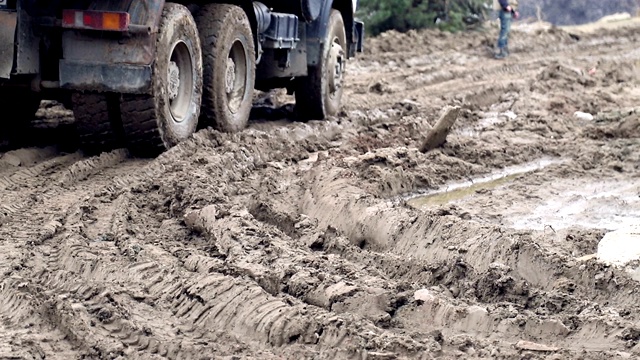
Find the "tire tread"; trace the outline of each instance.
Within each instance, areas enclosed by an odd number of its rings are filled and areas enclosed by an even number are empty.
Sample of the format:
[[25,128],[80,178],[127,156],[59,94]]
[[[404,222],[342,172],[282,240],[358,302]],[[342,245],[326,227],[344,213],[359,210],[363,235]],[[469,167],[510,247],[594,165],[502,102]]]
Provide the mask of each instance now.
[[[244,118],[240,125],[227,119],[229,114],[225,114],[225,109],[220,109],[217,105],[216,82],[211,80],[215,78],[214,65],[219,58],[224,59],[229,55],[220,53],[219,40],[223,31],[228,31],[229,26],[236,23],[235,18],[241,18],[240,26],[244,27],[243,31],[252,34],[248,19],[242,9],[236,5],[212,3],[202,7],[195,17],[199,30],[203,52],[203,76],[204,80],[203,89],[202,113],[203,121],[208,125],[212,125],[219,130],[225,132],[235,132],[243,130],[248,120],[251,106],[247,109],[243,109],[244,114],[240,115]],[[255,75],[255,51],[252,37],[251,36],[247,55],[253,68],[248,70],[250,77]],[[251,78],[249,82],[250,94],[253,90],[255,79]],[[249,101],[252,101],[252,96],[248,96]]]
[[[172,121],[167,120],[160,97],[164,95],[166,86],[164,78],[157,74],[157,59],[153,71],[154,81],[151,95],[124,94],[120,105],[123,127],[127,144],[132,153],[137,156],[155,156],[175,145],[182,139],[177,139],[175,135],[163,127],[164,121]],[[164,34],[167,28],[175,25],[173,21],[168,21],[171,17],[181,13],[191,15],[188,9],[183,5],[166,1],[163,10],[158,34]],[[195,87],[197,97],[200,90],[198,82],[201,81],[200,58],[201,54],[199,39],[194,21],[190,20],[195,32],[194,47],[196,61],[194,65],[199,73]],[[156,47],[159,52],[169,45],[163,43],[163,37],[158,35]],[[198,97],[196,109],[194,114],[195,122],[192,128],[194,132],[198,121],[200,100]]]
[[[330,115],[334,115],[327,107],[325,101],[325,89],[323,89],[323,85],[325,53],[328,49],[322,49],[320,63],[316,66],[309,66],[307,77],[300,77],[295,80],[295,97],[296,103],[295,107],[297,115],[301,120],[323,120]],[[327,38],[325,38],[324,44],[329,44],[332,31],[342,31],[344,35],[344,22],[339,11],[333,8],[328,22],[329,26]],[[338,28],[341,24],[342,29]],[[346,36],[345,38],[345,47],[346,45]]]

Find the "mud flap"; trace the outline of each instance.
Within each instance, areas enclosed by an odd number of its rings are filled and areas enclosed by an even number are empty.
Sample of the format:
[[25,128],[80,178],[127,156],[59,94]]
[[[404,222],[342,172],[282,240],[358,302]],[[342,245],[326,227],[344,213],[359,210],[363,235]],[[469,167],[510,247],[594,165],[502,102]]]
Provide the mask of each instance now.
[[0,11],[0,78],[9,79],[14,65],[14,54],[15,48],[14,44],[15,40],[15,32],[17,24],[17,12],[12,12]]

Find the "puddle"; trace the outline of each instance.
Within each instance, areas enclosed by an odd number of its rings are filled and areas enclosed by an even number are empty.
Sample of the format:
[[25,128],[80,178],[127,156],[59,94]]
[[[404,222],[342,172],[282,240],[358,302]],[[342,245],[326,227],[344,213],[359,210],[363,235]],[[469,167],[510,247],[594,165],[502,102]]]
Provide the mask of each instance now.
[[[580,179],[574,180],[564,179],[550,184],[541,184],[547,191],[533,190],[532,194],[540,194],[542,201],[526,206],[527,211],[526,215],[516,211],[511,213],[510,222],[512,227],[518,229],[539,229],[546,226],[550,226],[556,230],[576,226],[614,231],[634,226],[640,225],[640,186],[637,182],[616,180],[592,180]],[[543,196],[544,192],[552,196]]]
[[543,159],[527,164],[510,167],[489,176],[469,181],[451,184],[444,188],[421,194],[410,196],[406,199],[409,205],[415,207],[433,207],[442,205],[466,198],[475,194],[479,191],[495,189],[502,185],[507,184],[519,176],[539,170],[551,165],[562,163],[564,160],[552,159]]
[[474,221],[484,222],[524,230],[544,230],[550,228],[555,231],[572,227],[580,227],[612,231],[640,225],[640,182],[624,178],[583,176],[578,178],[567,178],[562,176],[563,167],[544,169],[550,165],[566,162],[558,159],[545,159],[522,166],[513,167],[487,177],[459,183],[451,184],[446,187],[429,193],[416,195],[406,198],[409,205],[418,208],[435,208],[448,204],[454,204],[459,207],[461,212],[468,213]]
[[[605,235],[598,244],[597,257],[599,260],[609,264],[623,266],[635,260],[640,259],[640,226],[633,226],[631,227],[610,232]],[[637,278],[640,273],[640,269],[635,269],[632,277]]]

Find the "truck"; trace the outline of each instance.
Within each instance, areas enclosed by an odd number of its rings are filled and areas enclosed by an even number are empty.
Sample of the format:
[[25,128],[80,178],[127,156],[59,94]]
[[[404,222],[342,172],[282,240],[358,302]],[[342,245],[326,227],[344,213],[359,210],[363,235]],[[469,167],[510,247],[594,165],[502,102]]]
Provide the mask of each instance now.
[[154,156],[189,138],[197,129],[210,126],[224,132],[237,132],[247,127],[255,90],[287,89],[287,93],[295,96],[295,114],[301,120],[321,120],[337,113],[341,106],[346,61],[363,50],[364,24],[356,18],[357,0],[176,0],[172,3],[161,0],[0,0],[0,103],[4,116],[0,123],[5,133],[16,134],[25,131],[43,99],[57,100],[72,110],[81,147],[86,153],[97,153],[118,147],[127,147],[134,156]]

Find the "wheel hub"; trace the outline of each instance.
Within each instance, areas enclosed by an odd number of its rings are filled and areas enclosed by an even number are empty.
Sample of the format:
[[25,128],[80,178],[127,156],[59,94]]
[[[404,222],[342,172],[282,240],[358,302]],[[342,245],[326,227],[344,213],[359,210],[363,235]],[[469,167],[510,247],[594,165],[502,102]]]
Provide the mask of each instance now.
[[329,77],[329,82],[330,90],[333,94],[340,89],[342,85],[342,81],[344,70],[344,51],[341,45],[336,42],[332,42],[330,50],[330,59],[329,70],[332,76]]
[[172,49],[168,64],[168,69],[166,89],[172,120],[177,123],[184,121],[189,116],[193,102],[194,92],[194,65],[192,61],[191,51],[188,45],[183,41],[178,41]]
[[227,94],[230,94],[234,89],[234,87],[236,79],[236,65],[234,61],[230,56],[227,60],[225,76],[225,90]]
[[249,64],[247,49],[240,39],[236,39],[231,45],[226,62],[224,85],[226,93],[227,109],[231,114],[236,114],[245,103],[252,101],[247,96],[247,85],[249,74],[248,64]]
[[170,61],[168,69],[168,93],[170,100],[174,100],[178,96],[180,85],[180,69],[175,61]]

